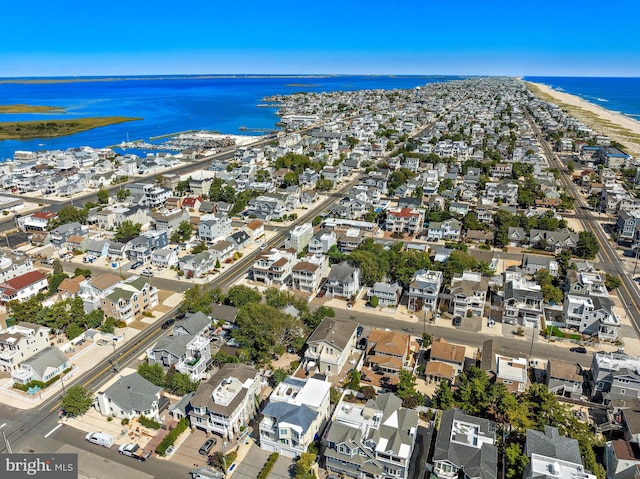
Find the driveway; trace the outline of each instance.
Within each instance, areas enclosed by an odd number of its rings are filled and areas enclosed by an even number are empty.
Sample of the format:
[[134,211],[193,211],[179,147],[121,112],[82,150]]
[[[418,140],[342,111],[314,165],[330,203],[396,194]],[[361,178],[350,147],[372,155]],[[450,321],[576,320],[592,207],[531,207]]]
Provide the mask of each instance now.
[[232,474],[233,479],[255,479],[265,464],[270,453],[261,449],[252,442],[249,451],[242,462],[238,464]]
[[280,455],[268,477],[270,479],[290,479],[295,477],[295,473],[294,469],[295,459]]

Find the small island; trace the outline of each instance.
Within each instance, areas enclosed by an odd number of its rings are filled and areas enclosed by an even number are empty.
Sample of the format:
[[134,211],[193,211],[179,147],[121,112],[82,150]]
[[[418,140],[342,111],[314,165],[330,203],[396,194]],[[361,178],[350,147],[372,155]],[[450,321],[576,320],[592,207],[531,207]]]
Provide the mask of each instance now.
[[49,106],[42,106],[23,104],[15,104],[11,105],[0,105],[0,114],[5,113],[5,114],[14,113],[37,113],[60,112],[65,111],[65,109],[61,107]]
[[95,128],[115,124],[140,120],[143,118],[134,118],[114,116],[113,117],[78,118],[67,120],[28,121],[14,122],[0,122],[0,140],[26,140],[38,138],[50,138],[70,135]]

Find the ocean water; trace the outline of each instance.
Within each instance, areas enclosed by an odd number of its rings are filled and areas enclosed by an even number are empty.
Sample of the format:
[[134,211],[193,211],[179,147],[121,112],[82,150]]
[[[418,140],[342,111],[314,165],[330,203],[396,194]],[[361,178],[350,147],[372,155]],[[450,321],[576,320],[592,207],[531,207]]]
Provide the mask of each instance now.
[[545,84],[557,90],[578,96],[603,108],[620,113],[640,121],[640,78],[583,77],[524,77],[528,81]]
[[64,107],[66,111],[41,114],[0,114],[0,121],[17,121],[63,119],[103,116],[141,117],[142,120],[103,127],[63,137],[20,141],[8,140],[0,141],[0,162],[12,157],[15,150],[63,149],[82,146],[102,147],[116,145],[127,140],[147,140],[152,137],[190,130],[206,129],[228,134],[252,134],[240,131],[240,127],[275,130],[278,119],[275,107],[258,107],[264,97],[277,94],[288,94],[305,91],[350,91],[364,89],[398,89],[411,88],[433,82],[449,81],[463,78],[455,76],[294,76],[280,77],[253,76],[243,77],[192,78],[188,77],[149,77],[121,78],[105,81],[89,77],[80,81],[57,83],[0,83],[0,105],[21,104]]

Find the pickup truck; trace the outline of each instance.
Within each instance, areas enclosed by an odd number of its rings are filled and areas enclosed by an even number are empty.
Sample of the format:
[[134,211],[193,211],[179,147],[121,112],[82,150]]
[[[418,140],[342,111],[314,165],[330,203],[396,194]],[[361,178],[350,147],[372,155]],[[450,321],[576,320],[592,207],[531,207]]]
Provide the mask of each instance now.
[[128,444],[124,444],[119,447],[119,454],[124,455],[140,460],[138,461],[145,461],[151,456],[151,452],[143,449],[137,444],[130,443]]

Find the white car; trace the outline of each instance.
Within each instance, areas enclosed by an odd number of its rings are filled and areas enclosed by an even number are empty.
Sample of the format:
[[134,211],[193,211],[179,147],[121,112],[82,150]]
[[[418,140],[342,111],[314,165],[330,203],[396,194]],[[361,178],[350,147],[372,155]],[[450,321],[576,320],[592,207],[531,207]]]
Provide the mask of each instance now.
[[150,270],[143,270],[140,274],[145,277],[153,277],[154,275],[154,273]]

